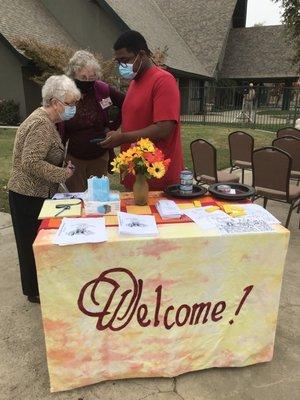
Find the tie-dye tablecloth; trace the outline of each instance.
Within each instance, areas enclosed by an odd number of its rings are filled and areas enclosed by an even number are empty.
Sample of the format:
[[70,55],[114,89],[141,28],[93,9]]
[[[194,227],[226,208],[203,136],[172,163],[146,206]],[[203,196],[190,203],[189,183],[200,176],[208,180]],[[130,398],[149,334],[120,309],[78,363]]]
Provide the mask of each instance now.
[[56,230],[44,229],[40,231],[34,244],[51,388],[52,392],[66,390],[106,380],[140,377],[172,377],[186,372],[215,367],[238,367],[272,360],[283,269],[290,233],[279,225],[274,232],[224,236],[212,231],[202,231],[195,223],[173,224],[159,224],[159,236],[154,238],[144,237],[120,237],[115,226],[107,227],[108,241],[104,243],[69,246],[56,246],[51,243]]

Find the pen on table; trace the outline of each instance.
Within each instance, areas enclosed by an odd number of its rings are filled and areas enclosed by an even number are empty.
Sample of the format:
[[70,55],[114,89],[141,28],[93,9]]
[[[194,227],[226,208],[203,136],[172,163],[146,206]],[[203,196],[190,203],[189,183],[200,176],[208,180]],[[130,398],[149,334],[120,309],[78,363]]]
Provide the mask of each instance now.
[[54,217],[56,217],[65,211],[70,209],[70,205],[61,205],[62,207],[55,206],[57,207],[55,208],[62,208],[59,212],[54,215]]

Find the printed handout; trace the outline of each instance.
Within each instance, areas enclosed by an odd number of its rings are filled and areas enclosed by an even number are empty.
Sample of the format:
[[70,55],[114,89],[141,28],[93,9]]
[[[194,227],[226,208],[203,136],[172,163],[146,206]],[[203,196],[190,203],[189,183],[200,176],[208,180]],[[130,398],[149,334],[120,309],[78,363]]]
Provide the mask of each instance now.
[[85,243],[97,243],[107,241],[107,236],[104,218],[64,218],[54,238],[53,243],[60,245],[71,245]]
[[217,229],[222,234],[242,233],[259,232],[268,232],[273,230],[271,225],[280,223],[274,216],[258,205],[248,204],[238,205],[244,207],[245,207],[246,215],[234,218],[230,216],[222,210],[216,210],[208,213],[210,207],[206,207],[182,210],[183,212],[199,226],[203,229]]
[[129,235],[146,236],[151,236],[158,235],[158,231],[155,219],[155,217],[151,215],[141,215],[133,214],[122,212],[118,212],[118,216],[119,232],[121,234]]

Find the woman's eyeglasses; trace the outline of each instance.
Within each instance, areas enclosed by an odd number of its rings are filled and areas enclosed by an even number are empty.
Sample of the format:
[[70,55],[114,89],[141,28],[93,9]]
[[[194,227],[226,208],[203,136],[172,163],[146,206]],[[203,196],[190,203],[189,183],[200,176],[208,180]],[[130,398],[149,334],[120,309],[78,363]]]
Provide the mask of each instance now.
[[65,102],[57,98],[53,98],[55,99],[59,102],[65,106],[76,106],[77,102],[78,101],[69,102],[71,103]]
[[128,63],[121,62],[117,60],[116,59],[116,63],[120,66],[124,68],[126,68]]
[[135,61],[137,56],[133,59],[127,60],[126,62],[118,60],[119,59],[115,59],[115,61],[118,65],[123,67],[126,68],[128,64],[134,64]]

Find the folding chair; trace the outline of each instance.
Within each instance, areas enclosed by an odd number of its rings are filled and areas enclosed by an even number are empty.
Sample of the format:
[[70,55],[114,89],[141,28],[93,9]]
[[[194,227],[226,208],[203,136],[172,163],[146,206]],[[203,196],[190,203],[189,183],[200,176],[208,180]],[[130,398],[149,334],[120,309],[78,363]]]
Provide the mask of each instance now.
[[264,200],[264,207],[266,208],[268,199],[290,204],[289,212],[287,218],[285,226],[288,227],[293,210],[299,206],[300,202],[300,187],[290,184],[290,180],[292,163],[292,158],[288,153],[278,148],[269,146],[255,150],[252,156],[253,180],[252,186],[255,187],[256,191],[255,199],[262,197]]
[[229,134],[228,138],[230,154],[230,160],[231,168],[230,172],[237,169],[242,169],[242,183],[244,183],[244,173],[245,169],[251,169],[252,167],[251,160],[252,162],[252,153],[254,149],[254,140],[252,136],[244,132],[240,131],[236,131]]
[[194,177],[198,184],[210,184],[220,182],[239,182],[239,177],[231,173],[221,171],[217,171],[217,152],[215,147],[204,139],[198,139],[190,143],[190,147],[193,165],[193,169]]
[[273,140],[272,145],[273,146],[285,151],[291,156],[292,160],[291,175],[291,179],[293,180],[297,180],[297,185],[299,185],[300,177],[300,138],[298,139],[292,136],[284,136]]
[[285,136],[292,136],[300,139],[300,130],[296,128],[292,127],[286,127],[278,130],[276,136],[277,138]]

